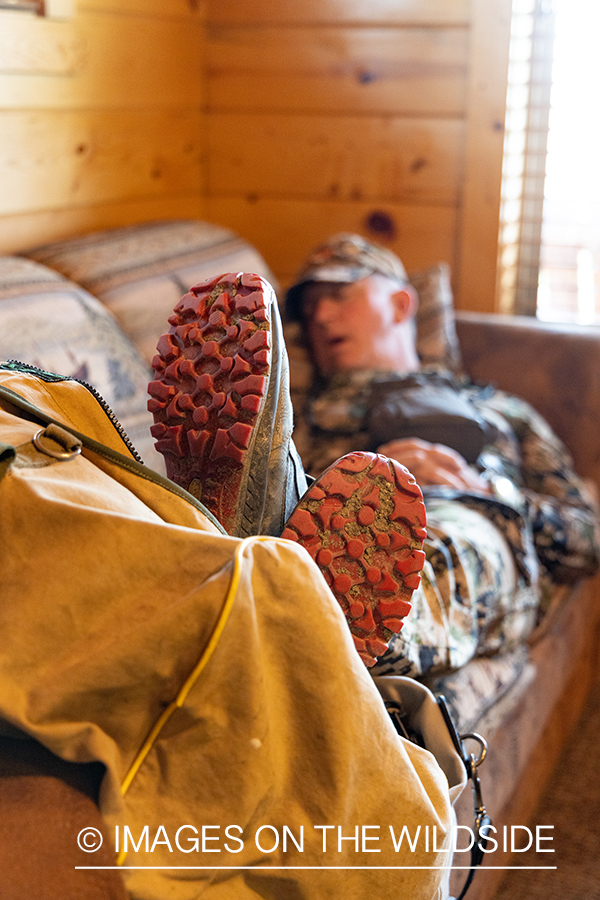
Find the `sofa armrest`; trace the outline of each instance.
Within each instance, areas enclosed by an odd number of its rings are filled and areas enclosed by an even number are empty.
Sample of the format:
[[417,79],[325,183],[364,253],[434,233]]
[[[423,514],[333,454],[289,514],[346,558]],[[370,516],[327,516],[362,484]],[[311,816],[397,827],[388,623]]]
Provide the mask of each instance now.
[[458,311],[456,315],[457,330],[465,369],[474,381],[489,382],[530,402],[546,419],[573,454],[576,470],[583,476],[591,477],[600,485],[600,328],[543,323],[529,317],[500,315]]

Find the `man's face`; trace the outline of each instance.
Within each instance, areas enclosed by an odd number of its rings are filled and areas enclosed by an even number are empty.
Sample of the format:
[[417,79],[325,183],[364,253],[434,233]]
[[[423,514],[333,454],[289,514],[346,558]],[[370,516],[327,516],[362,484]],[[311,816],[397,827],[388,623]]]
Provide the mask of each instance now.
[[372,369],[393,370],[397,362],[395,358],[395,345],[391,338],[392,331],[398,322],[398,314],[395,298],[399,290],[398,286],[383,276],[372,275],[353,283],[314,282],[307,284],[303,292],[302,313],[315,363],[322,374],[329,375],[336,372]]

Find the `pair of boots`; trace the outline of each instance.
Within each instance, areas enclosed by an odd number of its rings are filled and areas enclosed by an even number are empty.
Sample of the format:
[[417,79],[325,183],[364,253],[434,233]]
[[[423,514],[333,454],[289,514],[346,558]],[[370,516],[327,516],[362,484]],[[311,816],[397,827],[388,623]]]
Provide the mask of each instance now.
[[199,499],[233,537],[267,534],[296,541],[307,549],[343,609],[360,656],[369,667],[385,652],[392,634],[400,631],[424,562],[425,510],[421,492],[408,470],[396,462],[374,453],[354,452],[340,459],[309,485],[292,439],[293,418],[289,392],[288,364],[276,298],[272,287],[258,275],[229,273],[194,286],[175,307],[168,332],[159,339],[153,365],[156,379],[150,383],[148,408],[154,415],[153,433],[157,450],[164,455],[168,477]]

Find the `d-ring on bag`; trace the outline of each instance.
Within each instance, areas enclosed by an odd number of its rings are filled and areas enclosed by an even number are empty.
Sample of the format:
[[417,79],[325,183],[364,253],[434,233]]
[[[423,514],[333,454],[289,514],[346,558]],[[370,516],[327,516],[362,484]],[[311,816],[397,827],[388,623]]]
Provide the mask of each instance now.
[[[140,464],[107,407],[83,384],[16,364],[4,364],[0,374],[0,726],[39,742],[65,761],[103,763],[106,769],[98,801],[131,897],[137,900],[193,900],[254,900],[258,897],[363,900],[368,896],[401,896],[424,900],[440,897],[451,844],[451,812],[447,779],[431,753],[397,735],[370,675],[356,654],[342,612],[307,553],[290,542],[272,538],[231,539],[194,498]],[[436,848],[394,846],[389,827],[398,835],[404,825],[411,831],[437,828]],[[81,865],[93,865],[93,857],[81,851]]]

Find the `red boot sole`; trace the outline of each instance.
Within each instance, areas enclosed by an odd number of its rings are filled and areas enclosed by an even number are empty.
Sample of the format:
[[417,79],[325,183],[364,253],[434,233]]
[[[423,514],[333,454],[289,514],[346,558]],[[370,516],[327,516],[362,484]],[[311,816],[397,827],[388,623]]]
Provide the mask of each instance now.
[[401,630],[404,618],[410,611],[412,594],[419,584],[425,556],[421,548],[426,535],[425,509],[421,492],[410,472],[397,462],[372,453],[358,452],[340,459],[318,479],[304,496],[288,520],[282,537],[296,541],[306,548],[320,569],[345,614],[358,652],[367,666],[372,666],[387,649],[391,636]]
[[199,499],[231,534],[236,518],[240,493],[248,476],[247,465],[257,422],[267,393],[270,374],[270,317],[265,291],[269,287],[258,275],[229,273],[194,286],[180,301],[169,320],[171,330],[159,339],[153,365],[155,380],[150,383],[148,408],[155,417],[151,432],[156,439],[156,449],[164,455],[167,476]]

